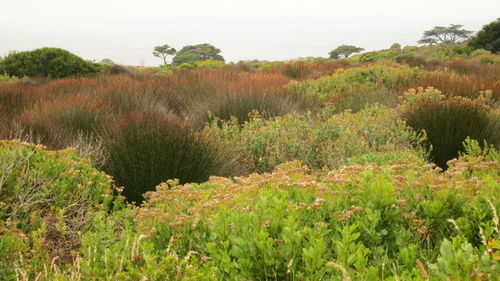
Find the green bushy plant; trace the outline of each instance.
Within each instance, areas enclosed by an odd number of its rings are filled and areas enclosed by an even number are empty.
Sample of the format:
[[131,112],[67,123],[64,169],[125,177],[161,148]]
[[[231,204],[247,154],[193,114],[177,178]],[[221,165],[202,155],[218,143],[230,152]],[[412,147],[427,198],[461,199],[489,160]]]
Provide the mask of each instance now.
[[312,114],[306,115],[289,115],[268,120],[263,119],[259,114],[241,127],[235,122],[226,122],[221,126],[216,122],[210,127],[211,133],[218,135],[219,141],[240,149],[240,153],[254,163],[254,167],[258,172],[271,171],[276,165],[293,160],[301,160],[309,167],[314,169],[329,168],[335,168],[345,164],[349,158],[362,155],[366,153],[385,151],[397,151],[410,148],[412,143],[417,142],[417,137],[408,131],[404,124],[396,119],[394,111],[380,106],[373,106],[355,114],[347,112],[335,115],[331,115],[332,108],[325,108],[322,114],[316,116]]
[[85,76],[95,74],[101,70],[99,65],[86,61],[79,57],[65,50],[57,48],[41,48],[32,51],[18,52],[7,55],[1,63],[1,69],[7,74],[11,76],[23,77],[24,76],[47,76],[53,78],[60,78],[74,76]]
[[333,75],[315,80],[302,82],[293,81],[287,86],[291,94],[300,96],[304,95],[317,102],[322,102],[329,101],[336,105],[341,109],[360,109],[367,104],[379,101],[383,103],[392,104],[396,96],[394,93],[400,89],[410,85],[418,79],[422,72],[417,68],[403,67],[380,64],[371,65],[371,66],[337,70]]
[[[165,280],[406,280],[494,280],[500,270],[498,266],[498,218],[496,210],[500,207],[497,197],[500,172],[497,162],[468,155],[453,162],[449,170],[443,172],[417,158],[403,157],[385,164],[364,163],[333,170],[312,172],[297,161],[280,165],[272,173],[254,174],[233,179],[212,176],[206,183],[179,185],[179,181],[170,180],[159,185],[154,192],[147,192],[144,206],[116,209],[111,213],[96,211],[88,222],[92,227],[83,229],[78,235],[81,244],[75,248],[73,263],[63,264],[45,259],[38,254],[44,245],[43,229],[32,233],[34,254],[9,259],[10,271],[2,271],[6,280],[26,280],[36,278],[43,280],[135,280],[140,279]],[[0,250],[9,251],[18,244],[15,232],[7,232],[0,241]],[[65,231],[65,225],[55,220],[56,230]],[[393,157],[380,155],[382,159]]]
[[214,60],[206,60],[195,63],[197,64],[195,65],[198,67],[204,68],[202,67],[213,69],[217,69],[221,68],[225,66],[225,62],[224,61]]
[[[0,83],[10,83],[17,82],[20,80],[17,77],[13,76],[11,76],[0,74]],[[4,73],[1,71],[0,69],[0,73]],[[1,60],[0,63],[1,65]]]
[[70,149],[62,151],[47,151],[43,147],[14,141],[0,141],[0,280],[16,280],[14,265],[15,261],[24,258],[29,260],[28,265],[33,272],[41,272],[45,264],[51,262],[59,264],[72,263],[81,241],[78,232],[91,229],[91,222],[95,214],[100,211],[110,211],[114,205],[114,186],[110,177],[91,167],[88,161],[77,157],[75,151]]
[[[199,270],[214,273],[218,280],[237,280],[241,279],[260,280],[272,279],[285,280],[349,280],[420,280],[432,278],[440,279],[494,278],[500,269],[492,251],[484,251],[483,239],[490,247],[498,236],[496,210],[499,206],[498,201],[491,201],[498,190],[496,179],[500,176],[497,163],[492,161],[485,162],[477,158],[466,157],[456,161],[448,171],[443,173],[418,159],[398,159],[390,164],[381,166],[370,164],[350,166],[337,170],[312,174],[298,162],[281,165],[271,174],[255,174],[235,180],[214,177],[205,184],[178,186],[171,182],[160,185],[157,191],[147,194],[148,201],[138,213],[137,222],[153,235],[152,241],[161,249],[167,246],[182,256],[194,250],[205,261]],[[448,240],[455,241],[458,234],[462,240],[450,247]],[[484,181],[480,188],[473,186]]]

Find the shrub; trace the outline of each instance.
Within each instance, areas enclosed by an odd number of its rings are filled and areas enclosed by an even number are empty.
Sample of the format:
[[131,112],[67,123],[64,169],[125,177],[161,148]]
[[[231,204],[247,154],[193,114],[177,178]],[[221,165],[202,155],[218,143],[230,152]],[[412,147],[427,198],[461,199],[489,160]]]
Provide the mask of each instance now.
[[[11,76],[1,74],[2,73],[4,73],[0,70],[0,84],[3,83],[12,83],[20,81],[18,80],[20,79],[14,76],[11,77]],[[0,63],[1,65],[1,60]]]
[[213,133],[217,133],[220,142],[227,143],[227,146],[239,148],[242,155],[252,161],[257,172],[268,172],[281,163],[293,160],[299,160],[312,169],[330,168],[338,168],[348,162],[350,157],[357,157],[367,153],[384,151],[385,152],[409,149],[417,139],[403,124],[395,118],[395,111],[379,106],[375,106],[354,114],[347,112],[331,116],[330,108],[326,108],[322,115],[289,115],[268,120],[263,119],[258,115],[241,127],[233,121],[224,123],[220,129],[215,123],[210,129]]
[[32,51],[19,52],[11,54],[5,57],[1,64],[3,69],[8,75],[20,77],[25,76],[47,76],[53,78],[60,78],[72,76],[84,76],[94,74],[100,72],[100,67],[96,64],[86,61],[75,55],[65,50],[56,48],[42,48]]
[[310,105],[316,105],[321,103],[328,102],[338,108],[338,110],[351,109],[356,111],[362,109],[365,105],[378,102],[387,105],[395,105],[398,91],[411,84],[418,79],[422,72],[417,68],[402,67],[380,64],[363,67],[351,68],[346,70],[342,69],[337,70],[333,75],[315,80],[300,82],[293,81],[287,85],[287,89],[292,95],[300,97],[307,97]]
[[394,61],[399,55],[399,51],[387,50],[382,50],[384,51],[379,51],[367,52],[357,55],[353,56],[348,60],[350,60],[358,62],[373,62],[377,61],[386,60]]
[[252,280],[382,280],[386,279],[421,280],[431,276],[444,280],[475,280],[479,276],[486,279],[496,277],[498,269],[494,247],[498,236],[496,211],[500,206],[494,195],[500,190],[496,181],[500,176],[497,163],[467,157],[457,160],[447,172],[443,172],[419,160],[401,158],[388,165],[379,166],[372,164],[350,166],[337,170],[313,173],[296,161],[280,165],[274,172],[239,178],[237,182],[224,178],[214,177],[204,184],[179,186],[171,183],[161,184],[156,191],[147,194],[148,202],[138,211],[136,220],[141,229],[152,236],[151,241],[161,249],[175,250],[181,257],[194,250],[204,262],[198,270],[214,273],[217,280],[247,279]]
[[460,97],[454,97],[441,101],[442,95],[438,93],[439,98],[435,99],[430,97],[436,96],[428,92],[435,91],[432,89],[419,89],[417,96],[425,96],[402,106],[402,115],[407,124],[418,131],[425,130],[428,140],[428,144],[433,148],[428,158],[442,168],[446,168],[449,160],[456,158],[463,149],[462,143],[469,137],[477,140],[481,142],[485,140],[491,143],[496,143],[499,141],[492,138],[495,138],[494,124],[490,110],[487,106],[478,101]]
[[43,147],[14,141],[0,141],[0,280],[15,280],[14,262],[24,257],[30,259],[29,267],[35,272],[42,272],[46,263],[52,262],[56,264],[67,263],[72,263],[81,244],[78,232],[90,229],[94,214],[99,211],[109,211],[112,207],[114,186],[110,177],[91,167],[86,160],[78,158],[73,150],[56,151],[47,151]]
[[216,69],[221,68],[225,66],[225,62],[216,60],[205,60],[203,61],[197,62],[195,66],[204,68],[203,67],[212,69]]
[[388,65],[373,65],[373,66],[354,68],[345,70],[341,69],[338,70],[331,76],[312,81],[304,82],[295,86],[305,87],[306,93],[321,98],[331,95],[341,93],[349,89],[362,85],[371,84],[382,85],[393,88],[401,87],[413,82],[420,76],[421,72],[418,68],[400,67],[395,67]]
[[184,183],[206,181],[210,175],[222,175],[226,176],[240,173],[241,165],[236,162],[234,156],[226,155],[224,150],[204,136],[193,131],[192,127],[182,119],[170,113],[132,112],[122,116],[117,120],[108,125],[102,136],[107,156],[103,169],[113,176],[117,184],[125,187],[123,194],[129,201],[142,202],[142,194],[153,189],[160,182],[170,179],[178,179]]

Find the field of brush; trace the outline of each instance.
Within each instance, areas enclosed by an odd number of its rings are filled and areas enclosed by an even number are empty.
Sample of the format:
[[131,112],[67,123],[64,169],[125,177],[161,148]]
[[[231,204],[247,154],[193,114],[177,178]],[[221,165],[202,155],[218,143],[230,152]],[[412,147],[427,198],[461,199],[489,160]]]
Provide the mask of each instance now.
[[499,227],[500,192],[500,56],[488,54],[441,59],[418,56],[376,59],[385,52],[339,60],[305,60],[286,62],[247,62],[190,69],[123,68],[121,73],[60,79],[0,77],[0,280],[395,280],[497,280],[500,275],[500,232]]

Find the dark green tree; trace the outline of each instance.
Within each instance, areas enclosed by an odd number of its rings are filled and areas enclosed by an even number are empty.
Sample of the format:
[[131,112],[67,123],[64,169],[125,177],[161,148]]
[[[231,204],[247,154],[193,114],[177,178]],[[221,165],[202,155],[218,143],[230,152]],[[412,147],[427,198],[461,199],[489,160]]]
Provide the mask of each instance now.
[[42,48],[31,51],[15,52],[8,55],[1,62],[0,68],[2,71],[11,76],[16,76],[20,77],[25,76],[44,76],[54,78],[60,78],[74,76],[84,76],[94,74],[99,72],[103,69],[99,65],[89,61],[86,61],[79,57],[65,50],[57,48]]
[[484,49],[496,54],[500,54],[500,18],[488,24],[483,26],[482,30],[481,30],[474,36],[469,40],[468,46],[472,49]]
[[468,30],[462,29],[463,25],[452,24],[448,27],[440,26],[436,26],[430,30],[424,31],[423,36],[418,42],[420,44],[427,44],[431,45],[444,44],[455,44],[467,39],[468,39],[473,32]]
[[169,46],[170,45],[164,44],[166,45],[162,45],[154,47],[153,55],[156,57],[163,59],[164,65],[167,65],[167,58],[168,56],[172,56],[176,54],[176,49]]
[[177,52],[176,56],[172,59],[174,64],[179,65],[185,63],[194,63],[198,61],[211,60],[224,61],[224,58],[220,54],[221,50],[208,43],[204,43],[206,44],[201,44],[185,46],[181,50]]
[[346,58],[350,56],[351,54],[356,53],[363,51],[365,50],[362,48],[351,45],[340,45],[335,49],[329,52],[329,55],[331,59],[336,59],[340,58],[340,55],[342,55]]

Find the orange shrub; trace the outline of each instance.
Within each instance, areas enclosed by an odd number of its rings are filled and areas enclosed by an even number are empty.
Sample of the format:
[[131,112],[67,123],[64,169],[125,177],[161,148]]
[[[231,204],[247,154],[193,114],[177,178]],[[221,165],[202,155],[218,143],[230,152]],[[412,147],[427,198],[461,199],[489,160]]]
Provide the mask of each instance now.
[[492,90],[493,94],[492,98],[497,102],[500,98],[500,82],[498,79],[486,78],[480,78],[472,76],[456,74],[451,74],[443,72],[424,72],[418,81],[416,81],[412,87],[425,86],[425,87],[429,86],[434,87],[439,89],[448,96],[459,96],[471,98],[475,98],[479,96],[480,91]]

